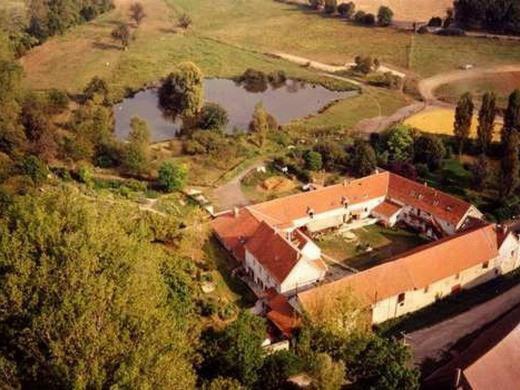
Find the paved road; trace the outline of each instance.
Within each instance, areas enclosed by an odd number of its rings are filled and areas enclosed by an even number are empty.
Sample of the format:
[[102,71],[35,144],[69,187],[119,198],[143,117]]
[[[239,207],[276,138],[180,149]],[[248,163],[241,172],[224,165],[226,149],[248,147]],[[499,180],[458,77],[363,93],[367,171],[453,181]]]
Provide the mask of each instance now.
[[493,321],[520,303],[520,285],[518,285],[504,293],[457,316],[430,327],[408,334],[407,339],[412,349],[415,363],[419,365],[426,359],[430,358],[436,360],[442,357],[443,352],[447,351],[459,340],[463,337],[476,331]]

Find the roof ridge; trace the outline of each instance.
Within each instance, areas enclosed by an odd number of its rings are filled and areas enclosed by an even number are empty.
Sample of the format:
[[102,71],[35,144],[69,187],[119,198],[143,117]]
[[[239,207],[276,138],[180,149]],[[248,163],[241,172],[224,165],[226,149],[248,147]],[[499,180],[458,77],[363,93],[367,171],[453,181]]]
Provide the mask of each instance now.
[[[250,206],[246,206],[247,208],[254,209],[256,208],[256,206],[276,203],[280,203],[282,201],[286,201],[288,199],[307,196],[310,193],[316,193],[323,192],[329,190],[333,188],[339,187],[345,185],[342,183],[338,183],[313,190],[309,192],[303,192],[290,195],[283,197],[278,198],[255,204]],[[390,172],[384,171],[385,172],[380,172],[369,175],[361,178],[357,178],[352,180],[347,183],[350,185],[356,183],[360,181],[364,181],[368,179],[373,177],[386,175],[390,175]],[[388,188],[389,184],[387,184],[387,194],[388,192]],[[275,217],[271,219],[276,219]]]

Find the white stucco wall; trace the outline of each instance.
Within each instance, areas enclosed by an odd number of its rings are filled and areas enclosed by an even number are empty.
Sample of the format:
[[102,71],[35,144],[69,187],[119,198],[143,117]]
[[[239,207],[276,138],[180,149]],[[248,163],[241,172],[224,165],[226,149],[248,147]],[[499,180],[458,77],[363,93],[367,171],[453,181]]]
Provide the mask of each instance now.
[[279,292],[283,294],[290,295],[324,278],[326,271],[321,270],[310,264],[309,260],[302,258],[296,265],[290,273],[282,283]]
[[463,289],[470,288],[495,278],[500,272],[500,259],[497,258],[490,261],[487,268],[483,268],[483,264],[479,264],[462,272],[458,275],[454,275],[439,281],[433,283],[426,288],[405,292],[405,299],[400,305],[398,302],[398,295],[383,300],[376,303],[372,308],[372,322],[375,324],[418,310],[433,303],[437,300],[447,296],[451,294],[454,287],[459,286]]

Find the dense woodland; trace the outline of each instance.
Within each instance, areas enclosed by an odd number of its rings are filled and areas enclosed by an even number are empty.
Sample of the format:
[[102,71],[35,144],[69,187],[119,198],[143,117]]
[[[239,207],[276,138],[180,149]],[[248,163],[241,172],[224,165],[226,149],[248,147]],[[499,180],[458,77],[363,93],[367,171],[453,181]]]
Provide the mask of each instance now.
[[520,34],[520,3],[516,0],[456,0],[454,3],[455,17],[456,21],[461,27],[468,28],[480,28],[495,32],[500,32],[514,34]]

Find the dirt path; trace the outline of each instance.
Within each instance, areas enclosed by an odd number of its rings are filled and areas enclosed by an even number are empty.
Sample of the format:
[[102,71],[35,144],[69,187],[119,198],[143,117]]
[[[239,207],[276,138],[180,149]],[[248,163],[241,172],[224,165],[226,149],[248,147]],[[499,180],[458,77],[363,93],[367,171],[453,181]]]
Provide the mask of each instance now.
[[450,83],[461,80],[476,79],[485,76],[500,73],[520,72],[520,64],[515,65],[503,65],[486,68],[476,68],[469,70],[457,70],[450,72],[439,74],[435,76],[421,80],[418,85],[419,91],[425,102],[429,105],[438,105],[445,106],[448,104],[436,98],[435,94],[435,90],[441,86]]
[[243,171],[228,182],[214,189],[211,194],[211,200],[213,200],[218,211],[226,210],[230,210],[236,207],[242,207],[250,204],[250,202],[243,192],[241,186],[242,179],[250,172],[264,165],[264,162],[258,162]]
[[463,337],[476,331],[493,321],[520,303],[520,286],[519,284],[506,292],[459,315],[428,328],[411,333],[407,335],[407,340],[411,346],[413,353],[415,363],[419,364],[427,359],[432,359],[437,360],[441,358],[443,353],[447,351],[459,340]]

